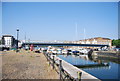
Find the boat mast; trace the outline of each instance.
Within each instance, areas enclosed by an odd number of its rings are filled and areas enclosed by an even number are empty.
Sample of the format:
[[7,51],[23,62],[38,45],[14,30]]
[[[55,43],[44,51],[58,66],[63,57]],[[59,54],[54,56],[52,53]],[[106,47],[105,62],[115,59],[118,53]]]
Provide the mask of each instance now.
[[25,33],[25,44],[26,42],[26,31]]
[[85,39],[86,37],[86,32],[84,27],[84,42],[86,43]]
[[78,38],[77,33],[78,33],[77,30],[77,23],[75,23],[76,30],[75,35],[76,33],[76,42],[77,40],[77,36]]

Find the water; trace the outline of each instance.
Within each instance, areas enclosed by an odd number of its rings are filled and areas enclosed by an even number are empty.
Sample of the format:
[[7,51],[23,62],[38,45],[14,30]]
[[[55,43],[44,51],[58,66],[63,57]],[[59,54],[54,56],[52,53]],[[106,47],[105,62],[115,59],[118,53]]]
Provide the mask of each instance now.
[[[82,57],[73,55],[59,55],[57,56],[64,60],[72,64],[73,65],[74,65],[83,70],[96,77],[100,79],[119,79],[119,73],[118,75],[119,71],[119,68],[120,64],[116,63],[106,59],[105,61],[105,59],[103,60],[102,58],[96,57],[89,58],[85,56]],[[104,65],[105,62],[107,65]]]
[[68,62],[72,64],[73,65],[79,65],[92,64],[98,64],[98,63],[88,60],[86,59],[88,58],[83,59],[78,56],[72,55],[67,55],[69,56],[65,55],[59,55],[57,56]]

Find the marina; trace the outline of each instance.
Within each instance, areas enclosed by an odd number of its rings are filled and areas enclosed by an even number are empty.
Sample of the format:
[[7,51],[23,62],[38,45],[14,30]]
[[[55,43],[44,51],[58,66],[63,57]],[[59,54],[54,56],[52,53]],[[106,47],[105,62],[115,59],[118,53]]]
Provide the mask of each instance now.
[[[62,60],[62,65],[61,65],[63,70],[62,75],[65,75],[63,79],[70,79],[77,80],[78,78],[82,80],[85,79],[92,79],[101,80],[103,81],[107,79],[111,79],[118,80],[119,78],[119,71],[118,73],[119,65],[120,65],[119,62],[115,62],[109,59],[111,56],[111,54],[115,56],[118,55],[119,53],[117,54],[117,52],[102,51],[100,52],[99,50],[99,52],[86,48],[80,48],[76,47],[72,48],[73,47],[66,48],[62,47],[48,46],[49,47],[44,47],[42,48],[41,46],[41,51],[39,52],[43,52],[46,57],[53,68],[55,68],[54,64],[56,64],[59,70],[57,71],[60,71],[59,65],[59,61],[57,60]],[[106,55],[106,53],[108,57],[107,59],[103,59],[105,58],[100,56],[101,55]],[[78,74],[76,73],[80,72],[81,73],[79,77]],[[119,60],[116,58],[112,60]],[[54,55],[54,60],[53,58]]]
[[84,58],[80,58],[79,56],[67,55],[69,56],[63,55],[59,55],[57,56],[64,60],[77,67],[85,71],[98,78],[102,80],[103,78],[103,80],[106,79],[119,79],[119,74],[118,76],[119,72],[119,70],[118,72],[120,64],[116,63],[106,60],[104,60],[100,59],[98,64],[98,61],[97,63],[95,59],[93,60],[88,59]]
[[2,23],[1,24],[2,29],[0,37],[0,55],[1,65],[0,76],[1,74],[0,80],[5,81],[13,80],[18,81],[45,81],[53,81],[51,80],[60,81],[120,81],[120,73],[119,69],[120,65],[120,39],[118,33],[118,13],[120,2],[116,2],[119,0],[108,2],[88,0],[90,1],[81,1],[77,0],[73,1],[68,0],[64,1],[36,1],[27,0],[27,1],[22,0],[16,2],[15,0],[2,0],[1,3],[1,9],[0,9],[2,13],[1,18]]

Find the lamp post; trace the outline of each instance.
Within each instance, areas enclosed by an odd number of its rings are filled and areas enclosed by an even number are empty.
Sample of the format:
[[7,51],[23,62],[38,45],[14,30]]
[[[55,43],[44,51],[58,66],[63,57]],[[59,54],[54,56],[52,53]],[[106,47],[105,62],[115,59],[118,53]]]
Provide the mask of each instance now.
[[19,29],[17,29],[17,41],[16,48],[16,52],[18,52],[18,39],[19,33]]

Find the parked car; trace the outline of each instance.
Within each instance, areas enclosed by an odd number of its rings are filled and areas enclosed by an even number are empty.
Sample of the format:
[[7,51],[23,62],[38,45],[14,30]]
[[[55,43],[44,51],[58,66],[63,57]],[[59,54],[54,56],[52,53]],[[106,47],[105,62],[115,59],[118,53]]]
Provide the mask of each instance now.
[[27,44],[24,48],[25,50],[29,50],[29,46]]
[[33,51],[37,53],[40,53],[40,48],[39,47],[35,47]]
[[114,48],[115,51],[120,52],[120,48]]
[[0,45],[0,51],[5,51],[6,50],[7,51],[11,49],[8,47],[3,46],[5,45]]

